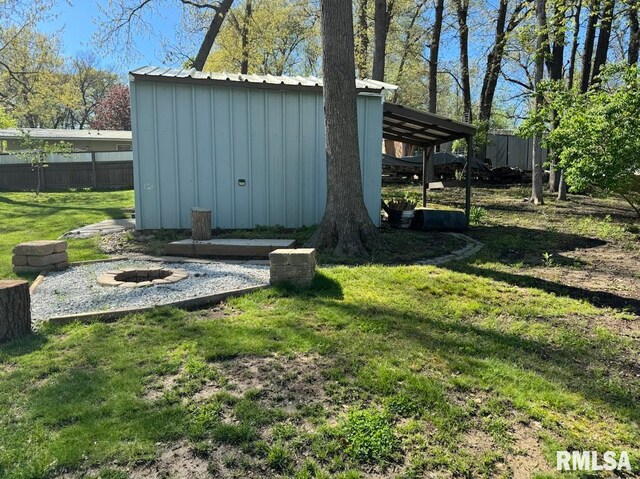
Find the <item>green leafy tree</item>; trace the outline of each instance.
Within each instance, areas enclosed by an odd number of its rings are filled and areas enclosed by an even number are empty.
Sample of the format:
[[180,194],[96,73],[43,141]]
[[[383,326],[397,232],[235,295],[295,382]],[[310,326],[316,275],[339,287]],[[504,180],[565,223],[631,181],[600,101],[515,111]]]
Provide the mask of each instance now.
[[546,85],[547,114],[543,111],[529,121],[529,128],[542,131],[548,126],[549,110],[555,110],[558,115],[557,126],[548,135],[547,144],[558,153],[559,167],[564,168],[567,184],[577,190],[597,187],[618,195],[626,200],[640,218],[640,137],[637,133],[640,129],[640,71],[637,66],[611,65],[605,67],[600,77],[600,82],[583,94],[576,90],[567,91],[557,85],[551,84]]
[[68,155],[72,152],[72,144],[63,141],[50,143],[44,140],[31,137],[27,131],[22,131],[21,148],[19,156],[31,164],[32,170],[36,175],[37,180],[36,195],[40,194],[42,182],[43,170],[48,167],[47,159],[49,155],[57,154]]

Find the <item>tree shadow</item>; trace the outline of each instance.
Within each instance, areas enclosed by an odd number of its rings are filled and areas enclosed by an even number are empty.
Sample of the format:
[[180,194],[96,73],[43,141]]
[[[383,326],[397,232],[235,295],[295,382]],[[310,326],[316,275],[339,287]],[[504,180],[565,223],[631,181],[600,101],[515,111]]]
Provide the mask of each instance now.
[[544,279],[530,276],[494,270],[467,264],[450,264],[442,267],[458,272],[486,278],[524,288],[532,288],[572,299],[585,301],[596,307],[604,307],[627,311],[640,316],[640,300],[621,296],[608,292],[565,285]]
[[[511,265],[524,262],[542,265],[543,257],[546,253],[559,257],[563,253],[577,249],[594,248],[606,245],[605,241],[574,234],[555,231],[520,227],[516,226],[481,226],[472,228],[467,234],[485,243],[486,247],[482,251],[483,257],[502,264]],[[564,257],[565,263],[578,265],[582,264],[577,260]]]
[[47,344],[49,340],[47,335],[40,332],[35,332],[21,338],[8,342],[0,343],[0,360],[7,358],[13,358],[27,355],[40,349]]
[[[105,208],[96,208],[76,206],[58,206],[50,204],[24,202],[14,200],[0,194],[0,202],[12,206],[17,206],[30,208],[30,215],[34,214],[37,216],[49,216],[52,212],[73,211],[84,211],[101,212],[106,214],[112,219],[122,219],[126,217],[122,208],[113,208],[109,207]],[[32,211],[31,208],[39,208],[41,212]]]
[[[388,321],[395,337],[399,335],[445,360],[451,370],[463,370],[481,382],[492,375],[493,361],[498,360],[510,368],[514,367],[543,377],[545,381],[558,385],[592,400],[605,402],[617,413],[634,422],[640,417],[640,405],[637,395],[627,381],[619,380],[615,374],[608,375],[608,381],[603,381],[597,375],[598,370],[640,370],[638,365],[623,361],[614,362],[606,353],[607,347],[597,348],[589,347],[583,343],[575,343],[567,346],[524,337],[517,334],[485,328],[470,322],[439,319],[426,314],[397,309],[377,304],[374,311],[367,305],[332,303],[333,307],[340,308],[345,315],[352,315],[374,326],[379,326],[380,321]],[[543,400],[547,398],[548,389],[536,391],[532,384],[533,393],[539,393]],[[515,384],[521,380],[520,373],[516,373],[512,379]]]

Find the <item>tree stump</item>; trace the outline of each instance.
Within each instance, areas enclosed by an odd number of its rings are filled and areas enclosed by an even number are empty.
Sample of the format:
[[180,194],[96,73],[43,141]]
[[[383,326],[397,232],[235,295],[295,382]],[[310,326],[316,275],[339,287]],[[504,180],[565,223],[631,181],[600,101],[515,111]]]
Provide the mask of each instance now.
[[0,280],[0,343],[16,339],[28,334],[31,332],[31,321],[30,300],[29,285],[27,281],[19,280]]
[[212,236],[212,215],[211,210],[207,209],[195,207],[191,209],[192,233],[192,240],[210,240]]

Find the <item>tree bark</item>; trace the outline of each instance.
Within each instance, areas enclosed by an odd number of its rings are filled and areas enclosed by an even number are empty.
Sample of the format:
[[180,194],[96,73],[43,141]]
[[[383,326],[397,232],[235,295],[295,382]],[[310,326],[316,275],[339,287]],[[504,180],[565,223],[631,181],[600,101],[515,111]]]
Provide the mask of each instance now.
[[460,60],[461,77],[464,111],[464,121],[470,123],[473,121],[472,114],[471,95],[468,46],[468,25],[467,23],[469,4],[468,0],[456,0],[456,10],[459,28]]
[[375,0],[374,27],[374,52],[372,78],[379,81],[384,81],[386,50],[387,37],[388,33],[391,16],[391,9],[393,5],[393,1],[389,2],[389,7],[386,0]]
[[521,13],[524,7],[524,2],[519,2],[516,6],[508,23],[506,21],[509,0],[500,0],[496,24],[494,45],[487,57],[487,64],[483,81],[481,92],[479,112],[479,120],[489,122],[491,118],[493,102],[497,85],[501,71],[503,57],[508,35],[518,26],[522,19]]
[[197,241],[210,240],[212,236],[212,213],[210,209],[196,208],[192,208],[191,211],[192,233],[192,239]]
[[241,74],[248,74],[249,66],[249,53],[248,49],[249,41],[248,37],[249,33],[249,25],[252,13],[252,0],[246,0],[245,7],[245,12],[244,19],[242,27],[241,36],[242,57],[241,64]]
[[560,169],[560,179],[559,183],[557,199],[563,201],[567,199],[567,187],[566,182],[564,178],[564,171]]
[[320,0],[323,55],[322,67],[324,80],[323,94],[324,106],[324,120],[327,156],[327,199],[324,215],[316,231],[308,243],[309,246],[321,249],[334,248],[336,254],[363,257],[377,235],[377,231],[371,220],[365,207],[362,184],[358,140],[355,77],[353,18],[351,3],[343,0]]
[[206,33],[195,59],[193,63],[193,68],[202,72],[212,47],[224,20],[234,0],[222,0],[219,6],[216,10],[213,18]]
[[360,0],[358,3],[358,19],[356,37],[356,58],[355,56],[356,65],[360,78],[368,78],[368,69],[367,65],[369,45],[369,40],[367,14],[368,0]]
[[444,0],[436,0],[435,15],[433,30],[430,47],[429,68],[429,112],[436,113],[437,111],[437,73],[439,58],[439,50],[443,19],[444,5]]
[[31,333],[31,320],[30,303],[29,282],[20,280],[0,280],[0,343],[17,339],[23,336]]
[[[543,78],[544,73],[545,55],[547,40],[546,4],[545,0],[536,0],[535,4],[536,16],[537,34],[535,60],[535,73],[534,77],[535,95],[534,109],[537,110],[541,107],[543,99],[539,90],[539,86]],[[541,137],[536,135],[533,140],[532,157],[533,170],[532,173],[532,193],[531,202],[537,205],[543,203],[543,174],[541,148]]]
[[591,68],[592,62],[594,44],[595,40],[596,26],[598,20],[600,5],[599,0],[591,0],[589,6],[589,18],[585,35],[582,64],[582,70],[580,91],[584,93],[588,90],[590,83]]
[[628,64],[632,66],[637,64],[639,59],[640,45],[640,27],[638,15],[638,5],[637,0],[628,0],[628,9],[627,14],[629,22],[629,43],[627,61],[628,59]]
[[604,0],[597,44],[594,58],[592,75],[591,80],[591,84],[593,84],[606,62],[609,49],[610,39],[615,6],[615,0]]
[[[550,79],[556,81],[562,80],[563,76],[565,41],[567,24],[566,9],[565,4],[554,2],[553,9],[553,18],[551,24],[551,34],[553,39],[549,56],[547,63]],[[550,192],[554,193],[559,191],[561,181],[563,181],[563,176],[556,166],[556,151],[549,150],[550,172],[548,187]],[[558,124],[558,113],[554,111],[551,118],[552,128],[556,128]]]
[[570,56],[568,74],[568,87],[569,89],[573,88],[575,72],[575,68],[578,46],[579,46],[580,26],[580,19],[582,7],[582,0],[578,0],[574,13],[573,18],[573,24],[574,28],[573,32],[572,45]]

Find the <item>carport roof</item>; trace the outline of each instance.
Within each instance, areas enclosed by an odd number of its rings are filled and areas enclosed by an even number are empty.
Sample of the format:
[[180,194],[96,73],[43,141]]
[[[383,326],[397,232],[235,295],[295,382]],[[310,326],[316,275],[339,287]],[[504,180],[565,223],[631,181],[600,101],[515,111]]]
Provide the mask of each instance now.
[[383,108],[383,138],[423,147],[428,147],[472,136],[476,133],[476,127],[469,124],[453,120],[434,114],[392,103],[385,102]]

